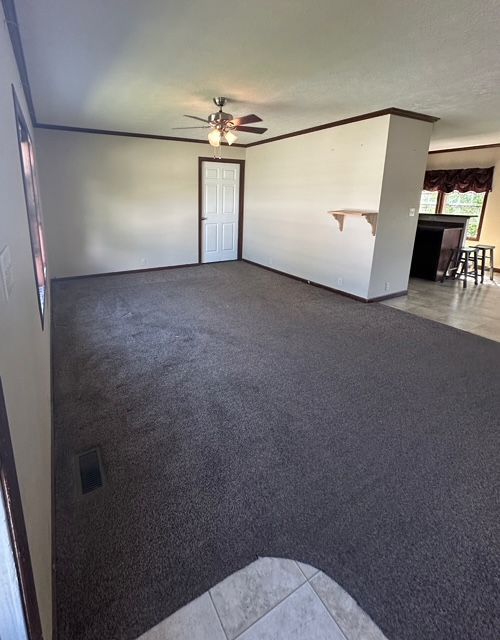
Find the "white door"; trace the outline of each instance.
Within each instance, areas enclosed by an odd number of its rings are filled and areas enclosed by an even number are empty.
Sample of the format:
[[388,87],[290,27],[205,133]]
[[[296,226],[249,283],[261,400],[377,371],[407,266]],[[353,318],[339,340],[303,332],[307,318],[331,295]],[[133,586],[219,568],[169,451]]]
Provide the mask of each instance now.
[[202,220],[201,231],[202,235],[201,250],[201,263],[231,260],[236,260],[238,256],[239,189],[239,182],[240,168],[239,164],[203,161],[202,166]]
[[29,640],[25,622],[23,603],[18,580],[7,515],[2,488],[0,486],[0,640]]

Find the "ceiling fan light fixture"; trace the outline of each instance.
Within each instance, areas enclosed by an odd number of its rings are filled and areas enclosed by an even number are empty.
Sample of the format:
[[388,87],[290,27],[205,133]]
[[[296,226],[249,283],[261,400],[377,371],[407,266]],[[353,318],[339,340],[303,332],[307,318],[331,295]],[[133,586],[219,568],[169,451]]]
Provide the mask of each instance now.
[[250,126],[246,126],[246,124],[260,122],[263,120],[255,114],[250,114],[240,117],[234,118],[232,114],[227,113],[222,110],[227,100],[225,97],[217,97],[212,100],[219,109],[217,112],[210,114],[205,118],[186,114],[186,117],[202,122],[204,126],[192,127],[174,127],[174,129],[192,129],[196,128],[210,129],[208,136],[208,141],[211,146],[220,153],[221,144],[224,142],[230,145],[234,144],[238,139],[234,132],[239,131],[255,134],[261,134],[266,132],[267,128]]
[[210,144],[211,145],[215,147],[219,147],[221,142],[221,134],[220,130],[216,129],[213,129],[208,135],[208,140]]
[[231,131],[229,130],[224,133],[224,137],[228,145],[232,145],[237,140],[237,136]]

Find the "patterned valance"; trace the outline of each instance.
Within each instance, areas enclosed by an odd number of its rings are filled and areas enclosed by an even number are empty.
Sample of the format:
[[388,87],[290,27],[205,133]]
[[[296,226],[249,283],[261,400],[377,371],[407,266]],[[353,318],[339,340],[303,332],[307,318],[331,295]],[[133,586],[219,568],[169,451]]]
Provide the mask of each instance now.
[[430,170],[426,171],[423,189],[429,191],[441,191],[447,193],[454,191],[458,191],[462,193],[473,191],[479,193],[490,191],[492,190],[493,173],[495,167],[487,168],[472,168],[460,169],[438,170]]

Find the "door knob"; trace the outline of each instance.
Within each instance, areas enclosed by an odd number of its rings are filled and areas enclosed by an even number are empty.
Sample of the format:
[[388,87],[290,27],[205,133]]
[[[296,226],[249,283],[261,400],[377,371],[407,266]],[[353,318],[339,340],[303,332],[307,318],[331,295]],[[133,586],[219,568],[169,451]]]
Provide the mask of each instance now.
[[206,217],[201,217],[201,220],[205,220],[208,218]]

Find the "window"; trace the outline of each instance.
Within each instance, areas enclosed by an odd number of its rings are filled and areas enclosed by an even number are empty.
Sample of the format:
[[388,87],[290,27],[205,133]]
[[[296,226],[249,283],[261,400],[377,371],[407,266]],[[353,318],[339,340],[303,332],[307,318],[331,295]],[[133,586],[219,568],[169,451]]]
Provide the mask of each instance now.
[[482,219],[486,203],[487,193],[479,193],[472,191],[462,193],[458,191],[453,191],[449,193],[445,193],[441,191],[427,191],[423,190],[421,198],[419,212],[424,213],[454,215],[471,215],[468,226],[468,240],[478,241],[480,234]]
[[439,192],[435,191],[427,191],[423,190],[422,193],[419,210],[419,213],[424,213],[431,214],[436,213]]
[[47,267],[45,245],[38,182],[35,161],[34,148],[28,128],[13,87],[13,92],[16,121],[21,167],[27,212],[37,295],[42,327],[44,323],[44,315],[46,303],[47,279]]
[[474,240],[478,240],[482,218],[483,207],[486,197],[486,193],[478,193],[471,191],[465,193],[461,193],[457,191],[444,194],[442,212],[443,214],[472,215],[475,217],[469,219],[468,232],[468,239]]

